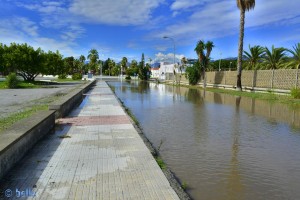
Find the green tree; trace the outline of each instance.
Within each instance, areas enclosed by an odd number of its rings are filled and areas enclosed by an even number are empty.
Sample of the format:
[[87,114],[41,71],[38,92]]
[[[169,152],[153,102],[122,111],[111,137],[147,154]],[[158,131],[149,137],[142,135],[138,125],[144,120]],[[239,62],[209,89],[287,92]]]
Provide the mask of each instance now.
[[95,49],[91,49],[89,52],[88,59],[90,60],[89,64],[90,68],[91,71],[92,69],[93,73],[95,73],[97,68],[97,60],[99,59],[99,55],[97,50]]
[[256,69],[257,67],[257,63],[262,59],[264,52],[264,48],[258,45],[256,45],[252,47],[251,48],[249,44],[249,52],[244,51],[244,54],[248,62],[249,69]]
[[56,75],[63,73],[63,74],[67,74],[67,71],[64,70],[64,62],[62,57],[63,57],[59,52],[59,51],[54,52],[50,51],[48,51],[45,55],[45,64],[43,69],[42,74],[53,75],[55,76]]
[[300,43],[296,44],[293,48],[293,50],[286,50],[289,52],[293,55],[293,57],[290,63],[291,65],[296,67],[296,69],[299,69],[300,65]]
[[237,0],[237,7],[239,8],[240,12],[240,27],[239,40],[238,53],[238,57],[237,76],[237,90],[242,90],[241,78],[242,72],[243,51],[244,30],[245,20],[245,12],[251,10],[249,9],[254,9],[255,5],[255,0]]
[[6,74],[5,72],[4,61],[3,57],[4,51],[4,46],[1,42],[0,44],[0,73],[1,75]]
[[[209,65],[210,59],[210,55],[212,50],[214,46],[213,42],[211,41],[207,41],[206,44],[203,40],[199,40],[197,44],[194,50],[195,50],[198,56],[199,65],[200,69],[199,72],[200,74],[202,70],[202,75],[204,82],[204,89],[206,86],[206,81],[205,72],[207,68]],[[199,78],[200,80],[201,76],[199,73]],[[206,49],[206,54],[205,52]]]
[[126,72],[128,59],[125,57],[123,57],[121,63],[122,72],[125,73]]
[[196,85],[198,82],[200,78],[200,64],[198,60],[197,62],[192,65],[191,67],[187,67],[186,72],[186,74],[185,75],[189,82],[189,84],[194,85]]
[[22,76],[24,80],[29,81],[34,81],[35,78],[38,74],[43,72],[45,61],[45,55],[44,51],[39,48],[35,50],[34,48],[26,44],[21,44],[11,43],[10,47],[9,45],[4,47],[5,51],[3,55],[3,57],[5,65],[8,69],[8,71],[13,72],[17,72],[18,75]]
[[139,79],[144,80],[148,80],[150,77],[150,65],[145,65],[145,61],[144,54],[143,52],[142,55],[141,61],[138,66],[138,73]]
[[266,46],[265,50],[265,54],[263,58],[263,60],[266,65],[268,69],[277,69],[283,66],[286,60],[286,55],[285,53],[286,49],[281,47],[282,48],[275,48],[273,44],[272,46],[272,48],[270,51]]
[[112,60],[110,58],[108,64],[109,76],[113,75],[112,71],[115,66],[115,62]]

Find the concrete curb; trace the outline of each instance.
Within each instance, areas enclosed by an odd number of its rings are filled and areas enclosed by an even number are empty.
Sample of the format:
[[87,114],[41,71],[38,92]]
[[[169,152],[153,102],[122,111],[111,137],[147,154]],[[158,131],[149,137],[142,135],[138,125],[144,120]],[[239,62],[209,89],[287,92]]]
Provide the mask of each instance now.
[[41,138],[47,134],[54,128],[55,122],[55,111],[41,111],[28,118],[22,120],[16,123],[11,127],[5,131],[0,135],[0,179],[26,154],[28,150],[32,148]]
[[86,93],[95,85],[96,81],[97,80],[94,80],[79,87],[75,89],[75,90],[49,105],[49,110],[55,110],[55,119],[66,116],[74,107],[75,106],[83,99],[83,95]]

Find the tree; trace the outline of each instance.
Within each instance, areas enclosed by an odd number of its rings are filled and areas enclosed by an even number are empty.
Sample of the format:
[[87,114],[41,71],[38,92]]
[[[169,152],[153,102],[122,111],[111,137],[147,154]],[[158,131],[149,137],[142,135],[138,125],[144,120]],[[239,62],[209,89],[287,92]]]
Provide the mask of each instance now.
[[35,78],[38,74],[43,72],[45,61],[45,55],[44,51],[39,48],[35,50],[34,48],[26,44],[21,44],[11,43],[11,45],[9,46],[4,46],[4,52],[3,56],[4,62],[5,67],[11,72],[17,72],[17,74],[21,76],[27,81],[34,81]]
[[1,42],[0,45],[0,73],[1,75],[5,74],[4,59],[3,58],[4,50],[4,46]]
[[[212,50],[214,46],[213,42],[212,41],[208,41],[206,44],[203,40],[199,40],[197,44],[194,50],[195,50],[198,56],[199,65],[200,69],[199,72],[200,74],[202,70],[202,76],[204,81],[204,87],[205,89],[206,85],[205,71],[207,68],[209,64],[210,60],[210,55]],[[199,75],[199,79],[200,79],[201,75]],[[206,49],[206,53],[205,55],[205,51]]]
[[142,53],[142,56],[141,61],[138,66],[138,75],[141,80],[148,80],[150,77],[150,71],[151,73],[150,68],[151,68],[150,65],[145,65],[144,53]]
[[300,43],[296,44],[293,48],[293,50],[286,50],[289,52],[293,55],[293,58],[290,64],[297,67],[295,68],[298,69],[299,69],[300,65]]
[[54,52],[50,51],[49,51],[44,55],[46,56],[45,61],[44,70],[43,68],[42,74],[53,75],[63,74],[67,74],[67,72],[64,67],[64,62],[62,57],[63,57],[59,52],[59,51]]
[[113,75],[112,71],[115,66],[115,62],[112,60],[110,58],[108,64],[109,76]]
[[[121,66],[122,70],[123,73],[126,72],[128,59],[125,57],[123,57],[121,62]],[[122,74],[122,75],[123,75],[123,74]]]
[[281,47],[282,48],[275,48],[273,44],[272,47],[271,52],[267,47],[263,50],[265,50],[265,55],[263,59],[268,69],[277,69],[281,67],[284,63],[286,59],[286,57],[285,53],[286,49]]
[[241,78],[242,70],[243,49],[244,32],[245,18],[245,12],[251,10],[249,9],[254,9],[255,5],[255,0],[237,0],[237,6],[240,10],[240,29],[239,38],[238,57],[237,76],[237,90],[242,90]]
[[261,59],[264,53],[264,48],[258,45],[256,45],[252,47],[251,48],[249,44],[249,52],[244,51],[244,54],[248,61],[250,68],[251,69],[256,69],[256,66],[257,64]]
[[94,71],[92,72],[94,73],[96,72],[97,66],[97,60],[99,59],[99,55],[97,50],[95,49],[91,49],[89,52],[89,54],[87,58],[90,60],[89,67],[90,65],[90,70]]

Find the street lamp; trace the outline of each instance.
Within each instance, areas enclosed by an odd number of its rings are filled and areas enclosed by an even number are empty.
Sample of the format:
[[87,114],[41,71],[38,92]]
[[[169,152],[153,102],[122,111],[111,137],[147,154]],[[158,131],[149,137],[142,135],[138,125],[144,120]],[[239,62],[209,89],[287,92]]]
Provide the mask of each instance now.
[[219,71],[221,71],[220,65],[221,67],[221,62],[222,56],[221,58],[222,54],[220,51],[220,55],[219,66]]
[[173,43],[174,49],[173,55],[174,53],[173,62],[174,66],[173,67],[173,74],[174,76],[173,81],[174,79],[173,83],[175,80],[175,41],[172,37],[166,36],[162,37],[165,39],[171,39]]

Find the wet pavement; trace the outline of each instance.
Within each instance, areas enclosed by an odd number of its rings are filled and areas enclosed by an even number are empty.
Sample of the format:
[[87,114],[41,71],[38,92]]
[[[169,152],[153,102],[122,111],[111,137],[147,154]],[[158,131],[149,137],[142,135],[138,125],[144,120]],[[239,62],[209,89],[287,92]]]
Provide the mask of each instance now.
[[98,82],[95,88],[90,91],[81,105],[76,109],[66,118],[59,120],[55,133],[49,135],[35,146],[20,163],[7,174],[0,182],[0,199],[18,199],[21,197],[29,199],[150,199],[178,199],[178,197],[172,188],[161,170],[145,145],[116,98],[105,82]]

